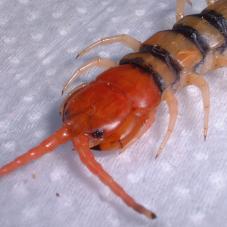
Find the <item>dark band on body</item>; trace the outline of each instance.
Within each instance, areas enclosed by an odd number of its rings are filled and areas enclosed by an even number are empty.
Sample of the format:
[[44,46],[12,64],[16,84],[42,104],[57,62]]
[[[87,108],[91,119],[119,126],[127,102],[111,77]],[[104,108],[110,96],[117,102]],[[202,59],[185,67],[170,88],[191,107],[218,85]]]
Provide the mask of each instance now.
[[172,70],[176,77],[176,81],[178,81],[180,78],[180,73],[182,69],[178,62],[174,59],[171,56],[168,51],[164,49],[158,45],[142,45],[140,49],[140,52],[145,53],[149,53],[153,55],[153,56],[158,58],[162,61]]
[[121,59],[119,64],[121,65],[126,64],[131,64],[137,67],[138,67],[144,71],[152,75],[153,78],[156,84],[159,88],[162,93],[166,87],[165,84],[165,83],[161,76],[158,72],[154,71],[152,65],[149,65],[145,63],[143,59],[138,57],[139,58],[135,58],[129,59],[125,58]]
[[226,41],[227,39],[227,21],[222,15],[217,12],[213,10],[209,10],[207,9],[203,11],[201,12],[203,13],[199,14],[200,17],[205,19],[207,21],[213,26],[221,33],[222,33],[225,38]]
[[203,57],[205,57],[207,52],[208,52],[209,48],[209,46],[205,39],[203,38],[197,30],[189,26],[185,25],[183,25],[179,23],[180,24],[175,24],[173,28],[173,31],[179,33],[183,35],[188,39],[192,41],[197,47],[200,51]]

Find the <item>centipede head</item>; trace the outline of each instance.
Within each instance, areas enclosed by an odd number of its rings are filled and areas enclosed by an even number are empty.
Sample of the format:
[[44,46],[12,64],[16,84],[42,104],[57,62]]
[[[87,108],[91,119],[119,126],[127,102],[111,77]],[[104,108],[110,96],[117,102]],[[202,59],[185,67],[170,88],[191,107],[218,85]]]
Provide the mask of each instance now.
[[153,111],[160,101],[160,92],[152,79],[152,77],[138,68],[131,65],[122,65],[109,69],[98,76],[96,80],[72,93],[66,101],[63,108],[63,121],[70,129],[74,136],[85,134],[89,135],[91,146],[99,144],[109,137],[115,134],[113,140],[119,139],[127,133],[133,127],[142,127],[142,120],[141,120],[140,125],[136,126],[138,119],[142,119],[146,118]]

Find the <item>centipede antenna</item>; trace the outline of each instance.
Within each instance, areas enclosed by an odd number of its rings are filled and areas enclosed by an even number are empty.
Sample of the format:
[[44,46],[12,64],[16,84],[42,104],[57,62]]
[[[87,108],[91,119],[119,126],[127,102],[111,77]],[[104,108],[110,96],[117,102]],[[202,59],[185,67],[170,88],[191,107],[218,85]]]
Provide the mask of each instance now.
[[62,127],[53,134],[46,139],[37,146],[29,150],[29,151],[22,155],[18,157],[13,161],[7,164],[0,168],[0,177],[9,173],[27,164],[32,161],[37,159],[45,154],[50,152],[60,145],[66,143],[71,137],[69,133],[69,131],[66,127]]
[[134,209],[136,211],[142,214],[151,219],[155,219],[157,217],[156,214],[136,202],[132,197],[128,195],[122,187],[111,177],[95,159],[90,149],[89,148],[89,141],[87,136],[82,135],[72,140],[77,152],[78,150],[80,157],[80,158],[84,165],[94,174],[106,185],[118,196],[130,207]]
[[163,150],[167,143],[170,137],[175,126],[178,113],[178,105],[177,100],[175,96],[172,91],[168,90],[164,91],[162,98],[163,101],[167,101],[166,102],[168,106],[169,112],[169,122],[167,130],[161,144],[158,149],[157,153],[155,157],[155,159],[157,159]]
[[204,139],[205,141],[208,133],[209,118],[210,106],[210,95],[209,86],[205,79],[201,76],[203,75],[198,76],[197,74],[190,74],[189,76],[188,74],[185,78],[184,86],[192,85],[198,87],[201,92],[203,104],[204,114],[204,124],[203,133]]

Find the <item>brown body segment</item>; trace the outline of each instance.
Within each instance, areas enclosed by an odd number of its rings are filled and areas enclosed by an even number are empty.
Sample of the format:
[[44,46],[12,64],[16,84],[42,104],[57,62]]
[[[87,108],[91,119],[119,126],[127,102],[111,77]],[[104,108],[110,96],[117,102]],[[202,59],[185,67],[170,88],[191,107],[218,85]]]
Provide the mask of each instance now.
[[125,64],[132,63],[135,65],[138,65],[144,69],[151,73],[152,71],[157,73],[158,75],[162,75],[162,79],[165,81],[165,85],[164,89],[174,83],[176,79],[176,77],[175,73],[171,70],[169,68],[167,64],[158,58],[148,53],[137,52],[139,53],[134,53],[126,55],[121,61],[121,64]]
[[[172,30],[161,31],[155,34],[144,42],[141,44],[140,52],[127,55],[121,60],[121,64],[129,63],[138,65],[145,70],[150,70],[154,72],[156,79],[164,88],[168,88],[178,82],[183,72],[183,74],[191,72],[194,73],[201,69],[206,72],[215,68],[215,57],[217,52],[223,51],[227,45],[227,0],[221,0],[209,5],[209,6],[199,14],[186,16],[180,20],[174,25]],[[172,62],[176,62],[180,65],[178,72],[173,72],[172,69],[177,64]],[[160,48],[165,51],[157,54],[152,50],[155,48]],[[172,61],[171,63],[166,56],[169,55]]]
[[212,10],[218,13],[219,14],[221,14],[227,21],[227,1],[225,0],[220,0],[218,1],[213,4],[209,5],[206,9],[207,10]]
[[223,45],[225,41],[224,36],[213,26],[207,21],[203,18],[199,17],[196,15],[188,15],[190,16],[186,16],[176,23],[182,25],[191,27],[195,29],[207,43],[210,49],[214,49],[219,47]]
[[162,31],[157,33],[153,36],[144,42],[143,45],[158,45],[169,52],[172,57],[180,64],[183,69],[188,70],[192,70],[202,59],[202,55],[196,46],[189,40],[182,35],[172,31]]

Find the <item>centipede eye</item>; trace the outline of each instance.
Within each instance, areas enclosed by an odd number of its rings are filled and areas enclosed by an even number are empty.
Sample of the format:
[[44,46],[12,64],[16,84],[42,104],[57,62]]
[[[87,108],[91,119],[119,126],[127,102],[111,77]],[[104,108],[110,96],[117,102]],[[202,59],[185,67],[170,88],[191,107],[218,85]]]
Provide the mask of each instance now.
[[103,138],[104,132],[104,130],[102,129],[98,129],[96,130],[92,133],[91,134],[93,138],[99,139]]

